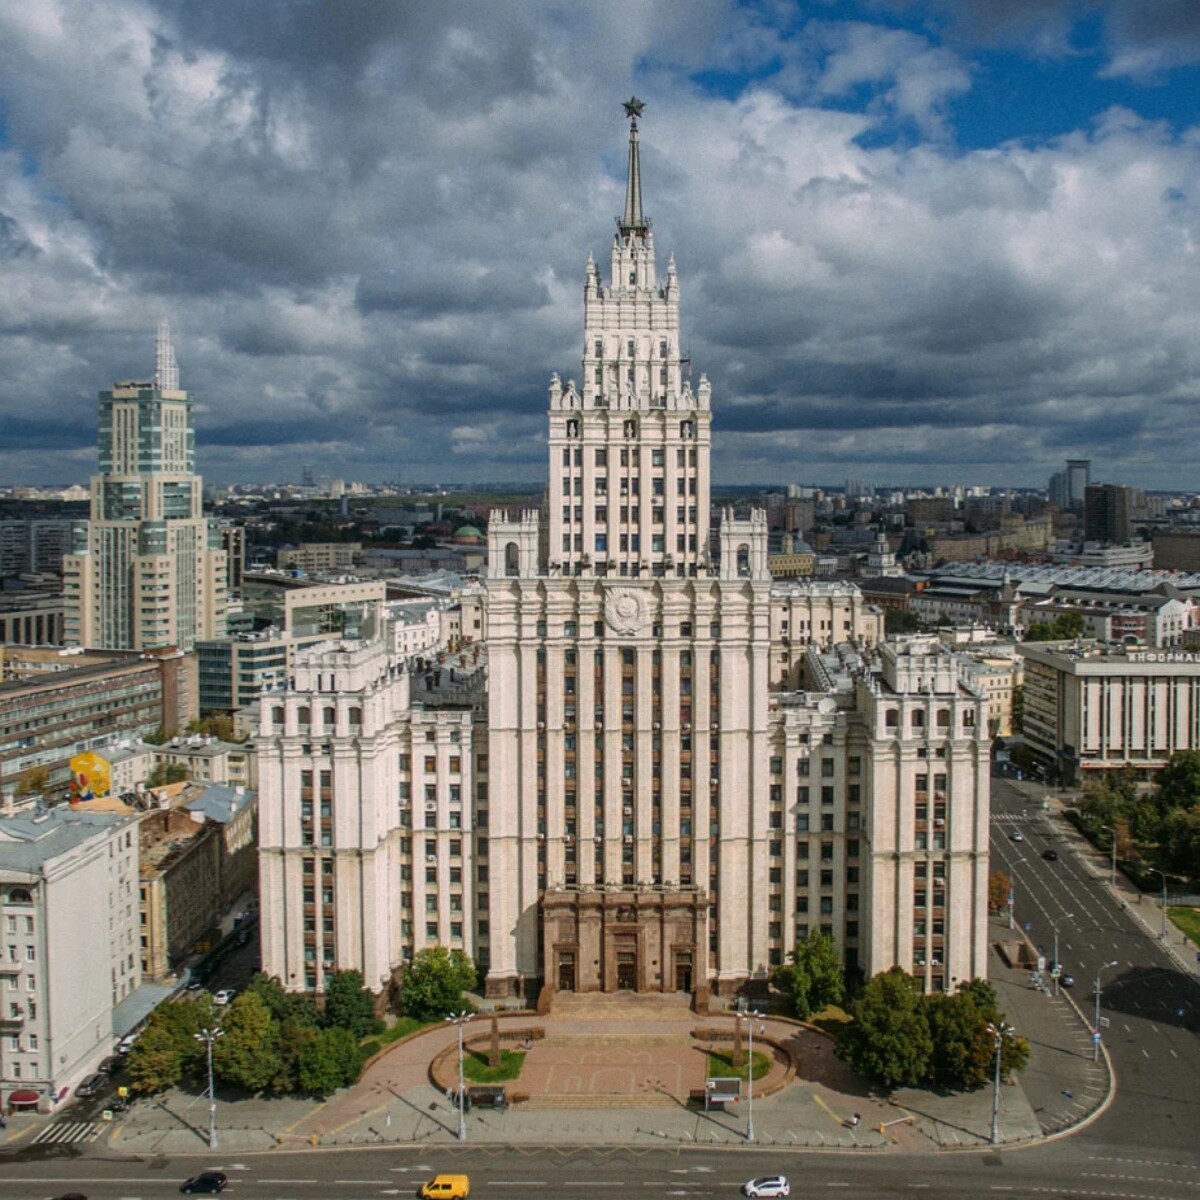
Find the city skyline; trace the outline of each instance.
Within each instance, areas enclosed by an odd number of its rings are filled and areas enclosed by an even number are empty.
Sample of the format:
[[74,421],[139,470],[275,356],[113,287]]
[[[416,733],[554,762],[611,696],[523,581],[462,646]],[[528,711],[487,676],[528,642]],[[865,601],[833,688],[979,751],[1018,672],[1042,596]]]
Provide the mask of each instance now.
[[329,475],[370,480],[544,478],[546,379],[577,371],[580,246],[604,254],[603,233],[622,208],[624,148],[611,119],[622,96],[641,96],[644,170],[666,236],[659,250],[688,260],[689,353],[723,398],[713,478],[758,483],[795,480],[1039,486],[1071,456],[1092,457],[1103,480],[1150,489],[1189,488],[1187,445],[1197,388],[1196,273],[1200,20],[1183,6],[1123,3],[1015,5],[916,3],[704,4],[681,19],[651,4],[579,11],[545,3],[502,25],[486,5],[420,19],[383,4],[330,15],[305,7],[232,12],[219,5],[61,2],[0,13],[0,241],[9,283],[0,319],[0,480],[37,483],[94,473],[95,390],[145,371],[154,323],[169,315],[197,409],[198,470],[215,481],[295,477],[304,461]]

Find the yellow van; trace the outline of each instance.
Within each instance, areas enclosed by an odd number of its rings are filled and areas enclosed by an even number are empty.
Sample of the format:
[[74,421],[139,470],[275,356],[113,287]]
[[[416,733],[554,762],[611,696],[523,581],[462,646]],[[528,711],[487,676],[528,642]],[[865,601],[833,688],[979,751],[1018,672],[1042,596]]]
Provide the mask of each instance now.
[[469,1195],[469,1177],[464,1174],[440,1174],[431,1180],[422,1184],[418,1194],[424,1200],[465,1200]]

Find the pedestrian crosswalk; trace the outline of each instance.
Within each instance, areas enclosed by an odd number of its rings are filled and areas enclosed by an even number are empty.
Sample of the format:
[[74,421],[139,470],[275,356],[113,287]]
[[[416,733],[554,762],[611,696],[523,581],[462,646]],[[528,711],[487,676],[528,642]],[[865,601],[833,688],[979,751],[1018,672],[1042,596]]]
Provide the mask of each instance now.
[[80,1143],[94,1140],[100,1134],[100,1126],[96,1121],[54,1121],[33,1139],[33,1144],[66,1143]]

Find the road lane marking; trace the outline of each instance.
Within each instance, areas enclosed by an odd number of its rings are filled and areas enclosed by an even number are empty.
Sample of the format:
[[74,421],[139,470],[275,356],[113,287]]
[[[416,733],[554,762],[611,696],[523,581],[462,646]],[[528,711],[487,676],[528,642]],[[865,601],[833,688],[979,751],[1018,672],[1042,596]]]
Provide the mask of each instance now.
[[495,1180],[491,1181],[491,1186],[513,1186],[542,1187],[546,1186],[546,1181],[525,1181],[517,1180],[513,1181],[503,1180]]

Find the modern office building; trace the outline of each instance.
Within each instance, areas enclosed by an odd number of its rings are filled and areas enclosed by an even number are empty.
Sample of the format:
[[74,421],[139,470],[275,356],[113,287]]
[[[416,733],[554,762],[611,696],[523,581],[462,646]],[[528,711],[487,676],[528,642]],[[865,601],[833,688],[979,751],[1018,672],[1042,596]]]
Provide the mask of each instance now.
[[1085,490],[1084,507],[1084,529],[1086,539],[1097,542],[1123,544],[1129,542],[1133,534],[1133,490],[1126,486],[1107,484],[1089,484]]
[[673,258],[661,280],[641,197],[637,101],[632,101],[627,186],[606,280],[590,256],[585,270],[582,386],[554,375],[549,390],[549,515],[543,526],[536,511],[491,515],[481,652],[415,670],[378,643],[352,642],[299,655],[291,687],[263,697],[258,736],[264,968],[297,990],[321,990],[326,970],[355,966],[376,989],[416,950],[438,942],[467,951],[484,970],[489,996],[535,998],[540,990],[694,992],[698,1003],[764,981],[811,929],[829,932],[847,964],[871,973],[899,964],[933,990],[985,971],[989,744],[984,693],[963,680],[951,652],[928,637],[878,649],[883,620],[852,584],[771,582],[765,511],[723,511],[710,537],[711,386],[702,374],[693,388],[681,348],[680,283]]
[[175,646],[189,651],[198,639],[223,636],[228,595],[226,553],[219,525],[202,515],[202,480],[195,472],[195,432],[191,397],[179,387],[179,374],[165,321],[159,330],[154,381],[118,383],[99,395],[99,474],[91,479],[91,516],[63,561],[67,640],[73,644],[97,648],[142,649]]
[[1068,785],[1076,785],[1092,773],[1132,767],[1141,779],[1150,779],[1176,752],[1200,747],[1200,654],[1189,650],[1158,650],[1093,642],[1071,643],[1022,643],[1018,649],[1025,661],[1024,732],[1026,744],[1047,763],[1054,775]]

